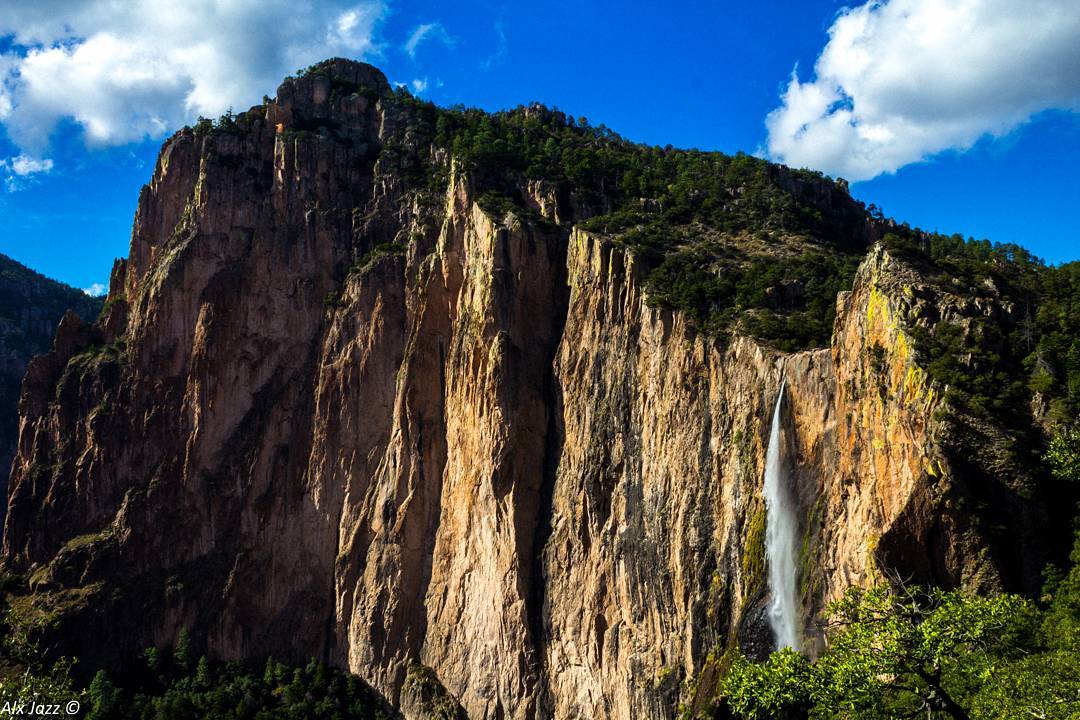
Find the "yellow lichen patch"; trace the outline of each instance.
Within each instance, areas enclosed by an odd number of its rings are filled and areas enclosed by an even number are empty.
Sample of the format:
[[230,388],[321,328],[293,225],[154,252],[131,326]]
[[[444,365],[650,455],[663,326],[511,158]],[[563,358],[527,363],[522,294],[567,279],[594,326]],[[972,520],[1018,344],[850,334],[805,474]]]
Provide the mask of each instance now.
[[880,573],[875,555],[880,539],[879,534],[872,534],[868,536],[866,544],[866,573],[869,578],[880,578]]
[[924,410],[930,410],[934,405],[937,396],[935,390],[931,387],[927,387],[925,393],[925,397],[923,405]]
[[897,366],[905,366],[910,356],[910,346],[904,333],[897,333],[896,343],[894,352]]
[[909,367],[905,380],[903,391],[904,399],[909,403],[917,403],[924,398],[924,394],[932,391],[928,388],[927,376],[924,370],[912,364]]
[[870,296],[867,303],[867,320],[868,326],[873,326],[879,317],[886,328],[891,324],[891,314],[888,301],[885,295],[879,291],[876,287],[872,287],[870,291]]

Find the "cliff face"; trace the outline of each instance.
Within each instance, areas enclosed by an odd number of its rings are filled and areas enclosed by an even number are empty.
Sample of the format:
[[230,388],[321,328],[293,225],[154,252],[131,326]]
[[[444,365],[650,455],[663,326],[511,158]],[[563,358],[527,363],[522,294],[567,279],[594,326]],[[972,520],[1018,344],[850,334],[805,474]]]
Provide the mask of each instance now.
[[[103,299],[90,297],[77,289],[46,278],[4,255],[0,255],[0,497],[6,498],[7,482],[18,434],[18,402],[22,379],[30,359],[50,349],[55,329],[66,311],[70,310],[89,320],[96,317],[102,305]],[[0,502],[0,528],[4,522],[6,505]]]
[[[683,314],[650,305],[639,258],[610,240],[570,225],[588,204],[531,182],[521,192],[536,212],[491,207],[453,162],[437,192],[415,193],[388,148],[414,146],[382,75],[367,66],[337,61],[324,72],[285,82],[275,101],[242,116],[226,131],[185,130],[168,141],[139,204],[129,258],[114,270],[107,311],[95,327],[65,318],[52,352],[32,362],[23,390],[22,421],[3,548],[6,567],[27,574],[37,603],[60,612],[60,638],[87,662],[117,662],[151,643],[169,643],[185,627],[218,658],[322,656],[359,674],[414,717],[422,713],[421,680],[443,686],[473,718],[671,717],[683,681],[710,667],[709,652],[739,643],[752,652],[766,651],[762,476],[771,407],[785,377],[784,443],[804,537],[800,574],[808,638],[825,600],[888,569],[948,584],[1015,587],[1030,582],[1031,569],[1009,554],[968,503],[969,477],[959,474],[939,392],[920,368],[908,332],[949,312],[999,312],[998,306],[966,308],[880,249],[871,250],[840,304],[831,348],[785,355],[744,337],[722,344],[692,330]],[[1015,530],[1037,527],[1039,501],[1016,496]],[[104,627],[115,643],[97,642]]]

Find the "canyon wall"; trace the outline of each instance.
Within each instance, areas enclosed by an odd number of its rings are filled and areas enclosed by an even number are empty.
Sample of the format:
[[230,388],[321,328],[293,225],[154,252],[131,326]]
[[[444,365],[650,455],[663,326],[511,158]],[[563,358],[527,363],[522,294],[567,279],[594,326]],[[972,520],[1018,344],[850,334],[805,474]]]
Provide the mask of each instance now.
[[[23,390],[21,430],[2,549],[6,568],[27,574],[38,605],[57,611],[66,648],[92,662],[123,662],[149,643],[168,644],[186,627],[213,657],[322,658],[358,673],[396,705],[415,706],[403,693],[420,676],[435,678],[472,718],[669,718],[689,695],[683,682],[701,674],[726,647],[766,653],[763,473],[770,410],[786,377],[783,443],[802,523],[800,582],[808,638],[825,603],[850,585],[870,583],[886,571],[983,589],[1024,586],[1032,575],[961,502],[968,480],[956,474],[940,392],[919,366],[908,329],[937,319],[957,302],[878,247],[868,252],[851,292],[841,295],[832,348],[785,355],[744,337],[722,343],[696,332],[682,315],[650,304],[638,258],[617,243],[564,222],[579,212],[532,184],[525,190],[537,213],[486,210],[468,174],[452,163],[434,203],[408,190],[384,151],[402,127],[385,79],[370,66],[339,62],[328,73],[286,81],[275,100],[238,118],[235,132],[185,130],[169,140],[140,199],[129,259],[116,265],[103,317],[92,327],[69,315],[58,330],[54,350],[32,362]],[[1038,503],[1018,497],[1015,524],[1036,525]]]

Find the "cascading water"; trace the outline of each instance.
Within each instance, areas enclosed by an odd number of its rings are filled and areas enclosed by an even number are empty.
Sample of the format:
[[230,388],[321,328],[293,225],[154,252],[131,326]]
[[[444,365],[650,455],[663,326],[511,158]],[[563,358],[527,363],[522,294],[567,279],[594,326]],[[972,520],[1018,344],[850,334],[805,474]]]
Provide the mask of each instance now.
[[769,586],[771,599],[768,611],[769,622],[775,636],[777,648],[790,647],[798,651],[800,643],[799,616],[796,595],[796,574],[795,555],[797,527],[790,490],[783,472],[780,434],[781,410],[786,381],[781,386],[774,410],[766,458],[764,489],[767,515],[765,539]]

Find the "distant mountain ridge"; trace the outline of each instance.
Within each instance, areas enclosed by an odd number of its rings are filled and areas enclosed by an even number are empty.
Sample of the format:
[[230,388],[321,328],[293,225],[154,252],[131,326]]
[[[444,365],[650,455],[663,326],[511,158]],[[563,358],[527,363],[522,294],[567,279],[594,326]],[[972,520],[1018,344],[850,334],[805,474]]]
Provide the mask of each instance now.
[[[72,310],[88,321],[96,317],[105,299],[91,297],[78,289],[51,279],[0,253],[0,497],[6,498],[7,479],[18,433],[18,403],[21,384],[29,359],[50,349],[57,325],[66,311]],[[0,502],[0,527],[5,516],[7,505]]]

